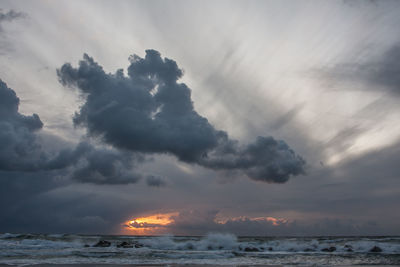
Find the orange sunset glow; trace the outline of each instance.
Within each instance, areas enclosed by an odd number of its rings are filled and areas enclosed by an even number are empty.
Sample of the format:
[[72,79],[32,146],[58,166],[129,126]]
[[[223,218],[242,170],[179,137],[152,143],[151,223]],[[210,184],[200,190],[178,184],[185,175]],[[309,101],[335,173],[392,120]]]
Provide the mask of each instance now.
[[[135,218],[127,221],[122,224],[123,228],[121,234],[138,235],[153,235],[164,234],[168,232],[168,226],[175,222],[175,218],[179,216],[179,212],[171,212],[169,213],[158,213],[146,216]],[[266,217],[249,217],[245,216],[233,217],[222,217],[218,216],[214,219],[214,223],[222,225],[226,224],[229,221],[233,222],[238,221],[250,221],[267,222],[274,226],[278,226],[290,222],[286,219],[280,218],[275,218],[270,216]]]
[[287,223],[288,221],[287,219],[270,217],[271,216],[265,217],[256,217],[238,216],[240,217],[226,218],[219,218],[215,220],[216,223],[223,224],[227,223],[229,221],[242,221],[246,220],[255,221],[266,221],[271,223],[272,225],[276,226]]
[[123,225],[128,232],[128,234],[141,235],[145,235],[158,234],[160,230],[164,229],[168,225],[175,221],[171,218],[180,214],[177,212],[172,212],[170,213],[160,213],[142,217],[135,218],[131,220],[126,221]]

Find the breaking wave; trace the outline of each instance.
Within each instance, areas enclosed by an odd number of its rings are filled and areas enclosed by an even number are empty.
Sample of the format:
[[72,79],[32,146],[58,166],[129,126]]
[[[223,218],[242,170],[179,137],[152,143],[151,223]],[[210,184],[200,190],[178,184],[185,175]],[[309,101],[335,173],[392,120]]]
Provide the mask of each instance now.
[[61,234],[57,235],[11,234],[0,234],[0,264],[14,264],[18,265],[29,264],[83,263],[134,264],[223,264],[227,265],[254,264],[275,264],[334,265],[375,264],[396,265],[400,264],[400,237],[288,237],[284,238],[262,237],[237,237],[231,234],[215,233],[209,234],[203,237],[185,237],[168,235],[151,237],[139,236],[98,236]]

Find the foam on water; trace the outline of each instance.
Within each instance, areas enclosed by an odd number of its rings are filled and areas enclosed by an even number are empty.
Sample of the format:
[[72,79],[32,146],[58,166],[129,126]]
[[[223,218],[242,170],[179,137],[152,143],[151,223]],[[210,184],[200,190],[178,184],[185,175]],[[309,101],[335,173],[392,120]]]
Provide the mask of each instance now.
[[[176,237],[171,235],[150,237],[65,235],[66,234],[54,235],[12,234],[6,233],[0,235],[0,264],[12,264],[69,263],[148,264],[220,264],[224,265],[259,264],[341,265],[370,264],[400,265],[400,237],[370,237],[310,238],[305,237],[295,238],[249,237],[237,237],[231,234],[214,233],[201,237]],[[92,247],[100,240],[106,240],[112,243],[110,247]],[[122,248],[116,246],[124,241],[137,246]],[[379,247],[382,251],[378,253],[370,252],[373,247]]]
[[239,244],[237,240],[237,237],[231,234],[224,234],[217,233],[213,234],[209,234],[202,239],[194,238],[187,238],[181,241],[178,240],[171,235],[162,236],[158,237],[154,237],[146,239],[142,239],[140,242],[144,245],[148,247],[153,248],[164,250],[198,250],[202,251],[207,250],[234,250],[238,248]]

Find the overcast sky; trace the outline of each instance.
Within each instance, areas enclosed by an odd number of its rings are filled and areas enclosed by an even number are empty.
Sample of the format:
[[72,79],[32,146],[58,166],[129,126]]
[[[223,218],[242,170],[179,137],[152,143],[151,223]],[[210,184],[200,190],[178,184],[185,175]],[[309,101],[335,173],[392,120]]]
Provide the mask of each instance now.
[[398,31],[400,20],[400,1],[224,1],[2,1],[0,5],[0,232],[103,233],[132,233],[123,225],[126,221],[157,214],[174,214],[169,225],[155,228],[151,233],[202,234],[212,231],[225,231],[243,235],[315,235],[400,234],[400,139],[400,37]]

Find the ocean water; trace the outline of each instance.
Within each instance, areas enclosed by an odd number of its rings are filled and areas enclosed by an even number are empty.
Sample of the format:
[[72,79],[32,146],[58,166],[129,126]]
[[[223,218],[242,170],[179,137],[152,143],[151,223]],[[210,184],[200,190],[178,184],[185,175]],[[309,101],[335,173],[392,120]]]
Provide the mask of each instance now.
[[[241,237],[237,237],[233,235],[216,233],[201,237],[161,236],[148,237],[144,236],[110,236],[76,235],[63,234],[58,235],[18,234],[0,234],[0,264],[22,265],[43,264],[165,264],[197,264],[220,265],[298,265],[302,266],[345,265],[400,265],[400,237]],[[109,247],[93,247],[99,240],[105,240],[111,243]],[[133,247],[116,247],[123,242],[131,243]],[[378,252],[370,252],[373,247],[378,247],[382,251]]]

